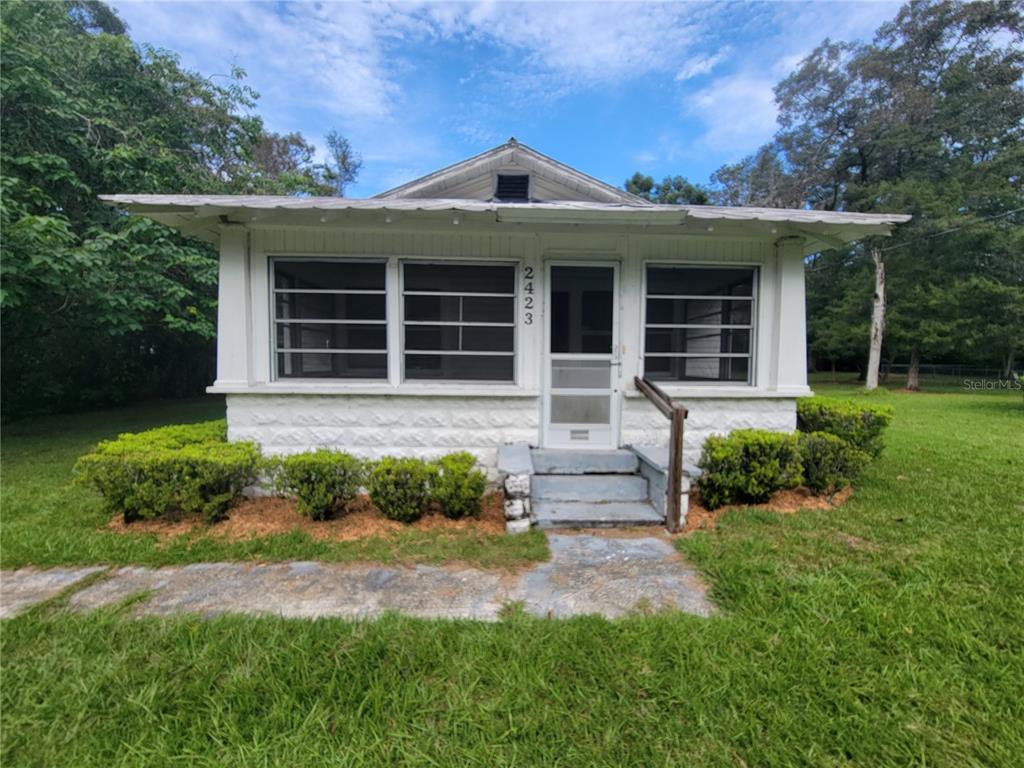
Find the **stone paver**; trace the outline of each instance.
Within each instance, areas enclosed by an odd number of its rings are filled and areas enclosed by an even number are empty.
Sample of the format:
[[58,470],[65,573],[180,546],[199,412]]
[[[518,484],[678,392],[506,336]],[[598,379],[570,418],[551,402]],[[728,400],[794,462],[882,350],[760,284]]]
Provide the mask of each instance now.
[[[521,602],[525,610],[535,615],[561,617],[594,613],[613,618],[638,609],[675,609],[706,616],[713,612],[702,583],[666,540],[654,536],[640,538],[550,534],[551,560],[515,575],[472,568],[450,568],[421,565],[409,568],[371,565],[300,562],[270,564],[212,563],[160,568],[126,567],[111,570],[109,577],[74,594],[68,603],[73,610],[84,611],[117,603],[144,591],[148,595],[132,609],[139,615],[163,615],[186,612],[209,616],[225,613],[266,614],[304,618],[322,617],[371,618],[390,610],[417,617],[496,620],[505,604]],[[10,615],[32,599],[8,606],[7,582],[29,571],[4,574],[3,615]],[[49,574],[56,580],[56,571],[32,571],[34,575]],[[81,578],[96,569],[77,569]]]
[[668,541],[654,537],[632,538],[586,535],[548,535],[552,558],[522,575],[519,586],[520,598],[531,613],[560,617],[596,613],[612,618],[643,608],[654,610],[675,609],[704,616],[710,615],[712,607],[707,598],[706,588],[695,572],[687,567]]
[[75,568],[58,568],[43,570],[31,568],[0,572],[0,619],[12,616],[31,605],[47,600],[57,595],[67,587],[94,573],[105,569],[101,566]]

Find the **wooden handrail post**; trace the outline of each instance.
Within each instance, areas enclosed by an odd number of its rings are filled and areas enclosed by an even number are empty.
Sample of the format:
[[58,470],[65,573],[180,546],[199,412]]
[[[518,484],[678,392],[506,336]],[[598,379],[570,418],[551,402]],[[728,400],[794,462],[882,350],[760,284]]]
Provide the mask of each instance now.
[[674,407],[672,413],[670,431],[668,486],[668,496],[666,510],[666,524],[670,533],[677,533],[681,526],[681,504],[683,461],[683,446],[685,410],[680,407]]
[[666,511],[666,526],[670,533],[677,533],[681,527],[681,504],[683,467],[684,423],[688,413],[683,406],[675,404],[672,399],[656,385],[640,377],[634,377],[634,383],[639,391],[647,397],[670,422],[670,427]]

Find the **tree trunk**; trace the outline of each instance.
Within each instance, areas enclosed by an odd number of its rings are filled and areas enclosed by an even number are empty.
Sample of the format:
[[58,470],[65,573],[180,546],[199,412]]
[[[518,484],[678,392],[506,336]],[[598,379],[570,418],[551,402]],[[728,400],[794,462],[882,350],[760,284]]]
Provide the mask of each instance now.
[[915,344],[911,348],[910,364],[907,377],[906,389],[912,391],[920,391],[920,372],[921,354],[919,345]]
[[833,358],[831,361],[831,370],[832,378],[831,376],[832,383],[837,383],[836,361]]
[[865,388],[870,391],[877,389],[882,343],[884,334],[886,305],[885,304],[885,266],[879,249],[873,248],[870,253],[875,267],[875,285],[871,326],[869,358],[866,374]]
[[1015,351],[1011,349],[1004,357],[1003,379],[1011,379],[1014,372],[1015,362]]

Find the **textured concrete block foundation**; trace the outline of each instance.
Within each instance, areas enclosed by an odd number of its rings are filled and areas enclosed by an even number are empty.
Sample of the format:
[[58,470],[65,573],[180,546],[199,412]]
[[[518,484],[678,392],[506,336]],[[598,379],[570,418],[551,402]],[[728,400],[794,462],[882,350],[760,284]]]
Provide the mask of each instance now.
[[387,455],[429,458],[463,449],[473,453],[494,479],[498,446],[507,443],[537,443],[539,431],[539,401],[535,398],[471,397],[434,397],[391,395],[357,396],[353,395],[233,394],[227,396],[227,416],[229,440],[255,440],[265,453],[276,455],[296,453],[320,447],[346,451],[365,458],[377,458]]

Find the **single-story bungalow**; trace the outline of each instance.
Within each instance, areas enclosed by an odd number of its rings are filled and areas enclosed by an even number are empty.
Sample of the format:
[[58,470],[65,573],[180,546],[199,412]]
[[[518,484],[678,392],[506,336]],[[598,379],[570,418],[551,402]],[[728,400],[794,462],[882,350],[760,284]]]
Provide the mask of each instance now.
[[[621,455],[622,447],[667,446],[669,421],[642,393],[645,379],[688,408],[683,455],[695,463],[706,436],[742,427],[794,430],[796,398],[809,395],[806,373],[804,258],[814,252],[890,231],[904,216],[758,208],[652,204],[511,140],[496,148],[367,199],[262,196],[108,195],[103,200],[216,244],[220,253],[217,376],[209,391],[226,395],[229,438],[254,440],[270,453],[289,453],[325,446],[365,456],[438,454],[467,449],[494,470],[500,445],[519,444],[535,447],[552,472],[586,471],[586,460]],[[556,451],[572,451],[573,461],[559,465]],[[568,485],[555,495],[575,502]]]

